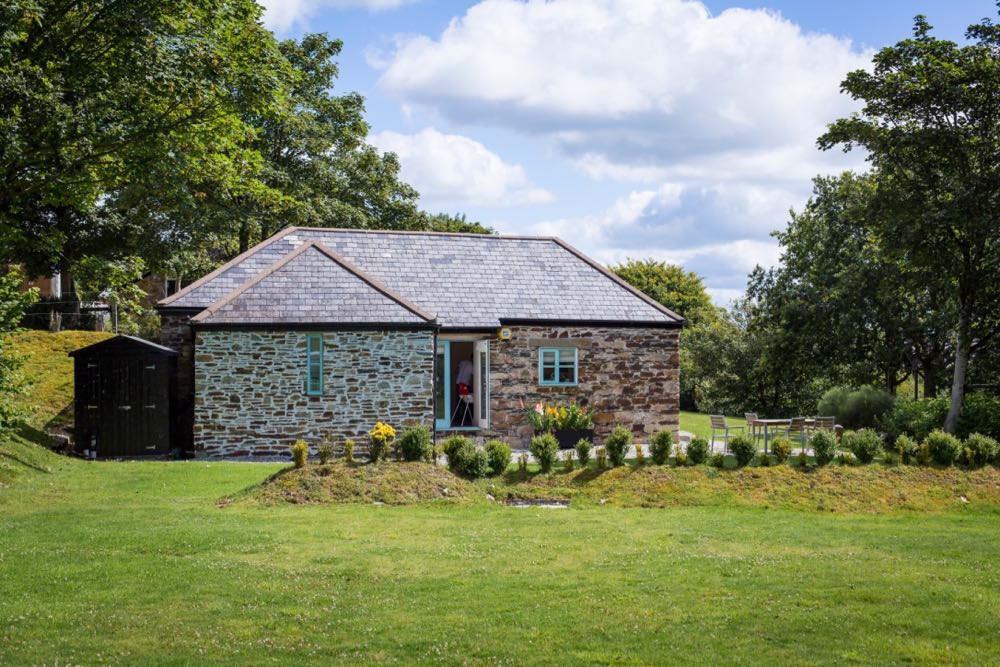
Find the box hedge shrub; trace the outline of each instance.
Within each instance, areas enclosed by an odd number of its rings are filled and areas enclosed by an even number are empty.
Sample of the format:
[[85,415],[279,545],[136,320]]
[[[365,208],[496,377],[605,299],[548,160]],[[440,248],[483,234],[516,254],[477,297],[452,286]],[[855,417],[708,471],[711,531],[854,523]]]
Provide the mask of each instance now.
[[408,428],[404,431],[396,443],[401,458],[406,461],[419,461],[430,460],[433,456],[433,446],[431,432],[426,426],[419,426]]
[[707,461],[709,453],[709,447],[706,439],[700,437],[696,437],[691,439],[687,447],[687,454],[692,465],[701,465]]
[[290,446],[290,450],[294,465],[295,468],[302,468],[306,465],[309,453],[309,445],[303,440],[297,440]]
[[575,448],[577,458],[582,468],[586,468],[589,462],[593,445],[589,439],[583,438],[576,443]]
[[843,439],[843,444],[857,459],[860,463],[865,464],[871,463],[882,449],[882,439],[873,429],[862,429],[861,430],[844,434]]
[[494,476],[498,476],[504,473],[510,465],[512,453],[509,445],[501,440],[493,439],[486,442],[485,446],[485,450],[491,471]]
[[738,467],[743,467],[749,464],[753,460],[757,453],[757,448],[755,443],[750,437],[743,435],[737,435],[729,440],[729,448],[735,457],[736,461]]
[[650,439],[650,452],[653,462],[658,465],[662,465],[666,464],[670,456],[673,446],[673,433],[668,429],[661,429],[654,434]]
[[934,462],[944,466],[949,466],[953,464],[959,455],[962,448],[961,443],[958,438],[950,434],[940,430],[935,430],[928,435],[926,442],[930,455]]
[[534,437],[530,440],[529,450],[538,463],[543,473],[550,473],[554,464],[559,448],[558,442],[552,433],[545,433]]
[[785,462],[791,454],[792,446],[791,442],[786,438],[779,438],[771,443],[771,453],[774,455],[776,463],[780,464]]
[[833,460],[837,446],[835,435],[830,431],[825,429],[821,429],[814,432],[809,439],[809,446],[813,451],[817,465],[825,465],[829,463]]
[[1000,446],[996,440],[990,437],[977,433],[973,433],[965,439],[963,452],[964,456],[963,464],[974,466],[982,466],[997,460],[998,453],[1000,453]]
[[624,464],[628,451],[632,444],[633,440],[633,436],[631,430],[623,426],[617,426],[605,441],[605,448],[610,463],[612,467],[618,467]]

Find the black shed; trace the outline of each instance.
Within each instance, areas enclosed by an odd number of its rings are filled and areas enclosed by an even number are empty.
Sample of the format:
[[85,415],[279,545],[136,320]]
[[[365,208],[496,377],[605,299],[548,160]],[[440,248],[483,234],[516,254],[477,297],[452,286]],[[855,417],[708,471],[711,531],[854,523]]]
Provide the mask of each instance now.
[[78,451],[97,452],[91,456],[110,457],[125,457],[167,454],[173,447],[173,395],[177,352],[142,339],[124,335],[117,336],[69,353],[74,359],[75,373],[75,435]]

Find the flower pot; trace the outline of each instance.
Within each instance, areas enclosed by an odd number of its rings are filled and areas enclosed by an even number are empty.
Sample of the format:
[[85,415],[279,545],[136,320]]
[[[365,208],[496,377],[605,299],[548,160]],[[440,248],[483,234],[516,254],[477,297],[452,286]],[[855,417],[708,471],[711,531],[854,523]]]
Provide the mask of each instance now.
[[559,448],[563,450],[569,449],[573,449],[579,440],[585,439],[593,443],[594,429],[568,429],[554,431],[554,435],[559,443]]

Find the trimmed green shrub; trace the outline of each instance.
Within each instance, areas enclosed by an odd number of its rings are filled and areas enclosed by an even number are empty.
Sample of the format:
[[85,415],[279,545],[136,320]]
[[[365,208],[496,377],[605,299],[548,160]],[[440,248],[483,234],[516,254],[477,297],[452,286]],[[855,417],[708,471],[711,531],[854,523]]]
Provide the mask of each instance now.
[[935,430],[928,435],[926,443],[928,447],[930,455],[935,462],[944,466],[949,466],[953,464],[961,452],[961,443],[956,437],[941,430]]
[[290,446],[290,450],[295,468],[304,468],[307,462],[309,451],[309,445],[303,440],[298,440]]
[[635,457],[636,465],[639,466],[643,465],[645,462],[645,458],[643,446],[641,443],[635,443]]
[[735,456],[738,467],[743,467],[749,464],[753,460],[757,453],[756,445],[750,437],[742,435],[738,435],[729,440],[729,449]]
[[334,446],[332,436],[325,436],[318,446],[317,451],[320,465],[326,465],[334,456]]
[[762,452],[758,452],[758,465],[761,467],[769,467],[771,464],[771,458],[769,454]]
[[510,464],[512,454],[510,446],[506,443],[500,440],[493,439],[485,443],[485,452],[493,475],[497,476],[502,474],[506,471]]
[[555,460],[559,449],[558,442],[552,433],[545,433],[534,437],[530,440],[529,450],[539,464],[542,472],[547,473],[551,472]]
[[668,429],[661,429],[654,434],[650,439],[650,452],[653,462],[658,465],[662,465],[666,464],[670,456],[673,445],[673,433]]
[[725,465],[725,456],[721,453],[714,453],[711,459],[711,465],[716,468],[723,469]]
[[798,466],[803,469],[807,468],[808,464],[808,456],[803,447],[800,452],[797,458]]
[[608,437],[605,443],[605,448],[611,467],[618,467],[624,464],[628,451],[632,444],[633,440],[633,436],[631,430],[623,426],[617,426]]
[[570,472],[574,469],[573,454],[573,450],[566,449],[563,453],[563,463],[565,472]]
[[897,437],[895,441],[895,450],[902,463],[907,464],[916,463],[919,446],[920,445],[907,435],[904,434]]
[[809,440],[809,446],[813,451],[817,465],[826,465],[832,461],[836,451],[837,443],[834,435],[830,430],[821,429],[813,433]]
[[842,387],[833,388],[824,393],[818,404],[818,412],[822,415],[834,415],[838,423],[846,428],[857,429],[874,427],[893,409],[895,398],[886,391],[869,386],[864,386],[854,390]]
[[578,460],[582,468],[586,468],[589,462],[593,445],[591,441],[585,438],[581,438],[576,444],[575,449]]
[[454,451],[454,462],[452,469],[455,473],[472,479],[484,477],[489,473],[489,462],[485,450],[475,446],[472,442],[467,440],[467,442]]
[[879,435],[873,429],[862,429],[855,432],[849,432],[843,435],[843,444],[857,459],[861,464],[867,464],[872,462],[877,454],[882,450],[882,441]]
[[790,456],[792,447],[791,442],[786,438],[779,438],[771,443],[771,453],[774,455],[776,463],[780,464],[785,462]]
[[988,463],[995,461],[1000,453],[1000,444],[994,439],[978,433],[973,433],[966,438],[964,445],[965,460],[963,461],[966,465],[975,466],[982,466]]
[[397,442],[398,451],[404,461],[420,461],[427,460],[433,456],[433,446],[431,432],[426,426],[419,426],[408,428],[403,432]]
[[709,447],[706,439],[700,437],[696,437],[691,439],[687,447],[687,455],[692,465],[700,465],[706,462],[709,454]]
[[465,436],[459,435],[455,435],[446,439],[441,446],[443,452],[447,460],[448,467],[454,471],[459,455],[460,450],[467,447],[474,447],[473,442]]

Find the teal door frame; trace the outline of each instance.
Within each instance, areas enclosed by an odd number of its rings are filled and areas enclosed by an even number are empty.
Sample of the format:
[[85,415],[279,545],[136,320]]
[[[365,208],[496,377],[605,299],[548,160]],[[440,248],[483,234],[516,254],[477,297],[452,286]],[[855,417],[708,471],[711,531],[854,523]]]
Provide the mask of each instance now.
[[[435,352],[435,366],[437,362],[438,349],[443,347],[444,353],[444,367],[442,370],[441,378],[443,386],[443,394],[444,408],[442,414],[445,416],[441,419],[435,419],[435,428],[438,430],[448,430],[451,426],[451,370],[450,347],[450,341],[446,340],[437,340]],[[435,374],[438,372],[435,367]]]

